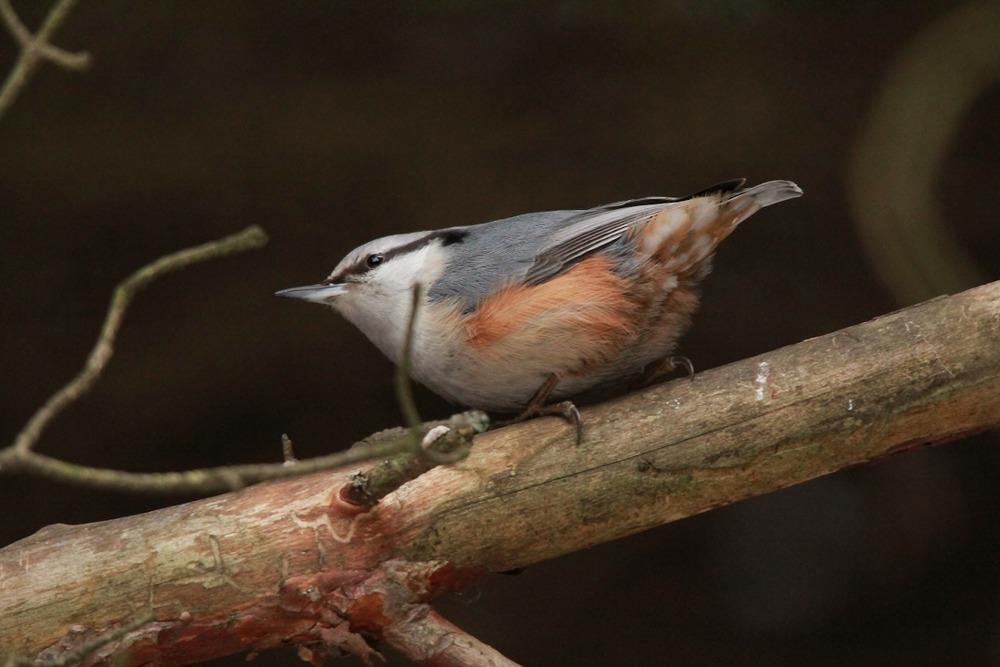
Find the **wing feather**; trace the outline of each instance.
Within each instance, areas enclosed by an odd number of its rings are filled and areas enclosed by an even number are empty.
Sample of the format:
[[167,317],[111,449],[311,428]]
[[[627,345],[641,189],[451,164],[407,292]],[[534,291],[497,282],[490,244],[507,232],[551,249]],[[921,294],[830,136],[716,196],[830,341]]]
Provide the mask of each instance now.
[[734,179],[710,187],[685,197],[648,197],[617,202],[580,212],[565,220],[560,228],[554,232],[549,240],[539,251],[534,262],[523,277],[526,284],[538,284],[554,277],[588,256],[609,246],[622,238],[629,228],[651,218],[665,206],[699,197],[711,195],[733,195],[744,185],[746,179]]
[[553,234],[548,243],[540,249],[532,265],[523,278],[527,284],[538,284],[552,278],[581,260],[619,240],[631,226],[650,218],[663,204],[654,204],[627,209],[595,209],[583,212],[566,221],[566,225]]

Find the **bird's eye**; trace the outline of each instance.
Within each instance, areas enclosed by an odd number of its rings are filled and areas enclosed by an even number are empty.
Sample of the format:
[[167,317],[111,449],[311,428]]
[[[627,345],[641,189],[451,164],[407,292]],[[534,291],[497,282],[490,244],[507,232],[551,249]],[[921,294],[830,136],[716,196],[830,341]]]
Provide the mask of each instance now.
[[384,260],[384,256],[381,254],[371,254],[365,259],[365,263],[368,268],[374,268],[380,265]]

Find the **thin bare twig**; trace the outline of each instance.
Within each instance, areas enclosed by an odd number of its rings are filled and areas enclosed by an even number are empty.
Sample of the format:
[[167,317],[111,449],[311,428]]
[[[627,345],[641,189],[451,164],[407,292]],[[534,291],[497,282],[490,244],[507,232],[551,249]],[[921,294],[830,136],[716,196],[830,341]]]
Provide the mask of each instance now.
[[[14,37],[23,51],[35,51],[38,56],[51,61],[67,69],[75,70],[84,69],[91,65],[91,55],[86,52],[72,53],[48,43],[41,38],[41,31],[38,37],[34,36],[21,21],[8,0],[0,0],[0,16],[8,29]],[[76,0],[64,1],[54,7],[51,15],[55,15],[55,20],[61,23]]]
[[287,434],[282,434],[281,439],[282,449],[283,453],[284,465],[289,466],[296,464],[298,461],[294,453],[294,449],[292,441]]
[[[475,409],[452,416],[447,422],[428,430],[427,442],[421,442],[417,450],[410,449],[392,458],[382,460],[368,470],[351,475],[349,480],[341,489],[338,495],[342,501],[361,510],[371,509],[384,497],[409,481],[438,465],[455,462],[464,458],[469,454],[474,436],[487,430],[490,418],[484,413]],[[407,442],[413,443],[411,430],[407,435]],[[443,434],[435,434],[436,428],[443,428]],[[428,425],[424,424],[419,427],[424,430]]]
[[113,353],[113,346],[127,309],[136,294],[157,278],[195,263],[229,255],[260,247],[267,243],[267,235],[260,227],[252,226],[236,234],[163,257],[138,270],[116,287],[107,315],[96,343],[80,373],[46,402],[33,416],[15,439],[13,449],[22,454],[28,452],[36,444],[44,429],[60,412],[88,391],[99,377]]
[[[469,453],[466,446],[458,444],[464,442],[465,435],[444,438],[443,443],[437,442],[442,436],[433,437],[420,417],[413,397],[410,379],[410,370],[416,320],[418,316],[423,294],[423,286],[418,283],[413,286],[411,305],[404,342],[395,376],[396,397],[401,409],[405,424],[409,428],[415,451],[424,459],[428,469],[434,465],[452,463],[464,458]],[[473,410],[461,415],[458,423],[460,428],[470,428],[477,432],[483,432],[489,425],[489,418],[483,411]]]
[[[55,394],[35,413],[10,446],[0,451],[0,474],[20,472],[89,487],[140,493],[193,493],[206,494],[234,490],[260,481],[293,476],[350,465],[366,460],[404,455],[408,460],[392,465],[391,469],[410,471],[409,476],[377,474],[371,486],[380,496],[415,476],[414,470],[422,471],[441,463],[453,461],[466,454],[473,435],[484,430],[489,420],[480,412],[458,414],[448,423],[453,432],[432,446],[422,447],[421,441],[429,426],[421,423],[413,400],[408,378],[408,361],[414,318],[411,313],[406,345],[396,380],[400,404],[408,422],[408,429],[388,430],[361,441],[348,450],[306,460],[295,460],[288,436],[283,437],[284,462],[280,463],[234,465],[169,472],[140,473],[79,465],[32,451],[47,425],[67,407],[89,391],[99,378],[113,353],[114,344],[128,308],[137,293],[158,277],[198,262],[259,247],[267,242],[267,235],[258,227],[251,227],[237,234],[163,257],[137,271],[116,287],[103,327],[84,367],[77,376]],[[419,291],[415,291],[414,310],[419,302]],[[413,458],[419,459],[419,466],[412,463]]]
[[49,41],[75,5],[78,0],[59,0],[50,10],[37,33],[32,35],[19,18],[8,0],[0,0],[0,18],[19,45],[21,51],[19,57],[0,90],[0,119],[6,113],[39,66],[46,60],[68,70],[79,71],[88,68],[93,60],[88,52],[71,53],[52,45]]
[[162,494],[182,494],[189,493],[208,494],[234,490],[265,480],[295,476],[349,465],[370,459],[391,456],[413,450],[408,433],[376,442],[366,442],[363,446],[324,456],[287,463],[243,464],[169,472],[140,473],[79,465],[30,451],[22,453],[11,448],[0,452],[0,473],[20,472],[34,474],[58,481],[95,488],[139,493]]
[[405,424],[410,430],[411,436],[415,449],[419,447],[425,433],[423,428],[421,419],[414,400],[409,375],[411,354],[416,320],[422,296],[422,286],[418,283],[413,286],[411,305],[404,344],[396,370],[395,377],[395,385],[397,397]]
[[[66,408],[90,390],[98,379],[112,356],[115,342],[128,308],[136,294],[157,278],[195,263],[260,247],[267,242],[267,236],[261,228],[254,226],[233,235],[163,257],[138,270],[117,286],[99,336],[82,370],[68,383],[53,395],[31,418],[10,446],[0,451],[0,473],[28,472],[62,481],[109,489],[157,493],[172,492],[213,492],[233,489],[262,479],[298,474],[366,458],[372,455],[361,452],[346,452],[336,457],[324,457],[290,466],[284,464],[232,466],[163,473],[135,473],[78,465],[36,453],[33,449],[47,425]],[[395,453],[406,446],[384,442],[371,445],[370,449],[380,453]]]
[[379,500],[410,480],[438,465],[456,462],[468,456],[474,435],[484,432],[489,427],[489,418],[483,411],[473,410],[452,416],[448,422],[430,429],[422,421],[414,401],[409,374],[415,324],[422,298],[422,285],[415,284],[405,338],[395,376],[396,397],[407,426],[410,449],[391,459],[383,460],[366,471],[354,473],[338,494],[340,500],[360,510],[368,510],[375,506]]

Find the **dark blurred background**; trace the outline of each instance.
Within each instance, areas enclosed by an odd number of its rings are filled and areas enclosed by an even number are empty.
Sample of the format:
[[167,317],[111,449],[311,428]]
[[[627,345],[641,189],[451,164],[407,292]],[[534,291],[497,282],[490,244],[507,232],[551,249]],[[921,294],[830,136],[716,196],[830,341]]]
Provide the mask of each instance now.
[[[927,0],[812,2],[785,0],[530,3],[248,2],[89,1],[78,6],[55,41],[65,48],[91,50],[95,66],[81,75],[44,67],[0,124],[0,445],[7,445],[37,407],[80,368],[100,327],[113,286],[136,268],[164,254],[259,223],[273,238],[264,250],[200,265],[155,283],[134,303],[108,371],[95,390],[54,422],[38,449],[71,461],[139,471],[278,459],[280,433],[290,433],[301,457],[328,452],[399,421],[388,362],[356,330],[331,312],[271,296],[276,289],[319,281],[353,246],[384,234],[474,223],[534,210],[583,207],[649,194],[684,194],[732,177],[795,179],[807,195],[757,215],[721,246],[699,316],[680,348],[702,370],[857,323],[927,297],[1000,277],[1000,86],[1000,3]],[[441,602],[444,615],[520,662],[535,665],[965,665],[1000,664],[1000,501],[996,436],[987,435],[834,475],[537,566]],[[0,476],[0,545],[52,523],[79,523],[126,515],[177,502],[70,488],[37,479]],[[932,255],[909,256],[910,264],[944,278],[915,283],[894,268],[923,237]],[[453,408],[421,389],[419,404],[426,419],[449,414]],[[16,46],[6,33],[0,36],[0,72],[14,64]],[[47,3],[18,2],[25,23],[37,26]],[[257,663],[294,663],[291,651],[263,654]],[[959,255],[933,258],[942,234]],[[909,222],[925,217],[938,227],[929,238]],[[931,151],[932,171],[910,174]]]

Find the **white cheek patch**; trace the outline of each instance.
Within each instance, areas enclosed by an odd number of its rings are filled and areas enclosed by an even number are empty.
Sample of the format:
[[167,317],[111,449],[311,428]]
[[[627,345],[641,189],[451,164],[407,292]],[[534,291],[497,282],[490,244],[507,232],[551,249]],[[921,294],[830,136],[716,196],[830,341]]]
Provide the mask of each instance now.
[[403,289],[410,289],[415,284],[421,284],[426,285],[435,281],[439,276],[443,267],[438,266],[443,262],[443,258],[435,257],[436,261],[428,261],[430,252],[431,246],[426,246],[415,251],[407,253],[391,258],[372,275],[371,282],[379,285],[387,291],[393,291]]
[[[437,281],[445,269],[446,260],[442,248],[435,242],[416,250],[390,257],[384,264],[379,266],[361,281],[352,285],[350,290],[334,302],[335,308],[359,329],[393,361],[397,361],[403,345],[406,328],[412,309],[414,284],[422,284],[425,304],[427,304],[427,289]],[[420,351],[421,341],[427,339],[423,334],[426,313],[422,307],[417,313],[415,328],[414,351],[415,357]]]

